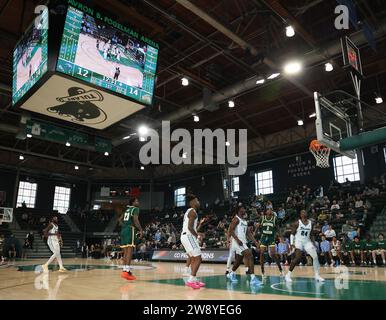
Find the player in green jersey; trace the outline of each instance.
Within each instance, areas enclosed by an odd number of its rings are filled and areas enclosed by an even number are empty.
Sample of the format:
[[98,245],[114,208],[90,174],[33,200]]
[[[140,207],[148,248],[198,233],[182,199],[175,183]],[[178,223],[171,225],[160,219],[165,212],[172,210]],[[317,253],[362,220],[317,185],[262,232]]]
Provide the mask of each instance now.
[[[376,242],[372,240],[370,234],[368,234],[367,233],[366,238],[363,242],[363,253],[364,263],[367,265],[373,265],[372,256],[373,258],[373,252],[375,251],[376,247]],[[373,264],[376,265],[376,263]]]
[[386,244],[386,240],[385,242],[384,237],[383,233],[380,233],[376,242],[376,249],[372,251],[374,265],[376,265],[376,258],[377,256],[381,256],[384,267],[386,264],[385,258]]
[[264,265],[264,252],[268,249],[269,254],[275,261],[279,269],[281,275],[283,275],[282,267],[281,267],[279,255],[277,254],[276,245],[276,233],[278,230],[278,226],[276,218],[273,214],[272,209],[267,209],[265,214],[260,220],[257,227],[262,229],[262,234],[260,240],[260,262],[262,274],[263,278],[265,274]]
[[123,260],[124,264],[123,271],[121,277],[128,280],[133,280],[137,279],[132,275],[130,268],[132,258],[133,250],[136,245],[136,231],[139,230],[139,238],[142,238],[143,233],[141,225],[139,221],[139,200],[136,198],[134,198],[129,200],[129,205],[123,215],[119,216],[119,221],[122,227],[121,230],[121,247],[124,252]]
[[364,265],[363,252],[363,244],[360,240],[358,236],[356,236],[355,238],[354,236],[354,241],[352,242],[352,246],[350,254],[351,256],[352,264],[355,265],[357,264],[357,261],[360,261],[360,264]]
[[341,246],[341,250],[342,264],[346,265],[347,266],[354,263],[352,260],[351,254],[352,248],[352,244],[349,239],[347,235],[345,236],[344,237]]

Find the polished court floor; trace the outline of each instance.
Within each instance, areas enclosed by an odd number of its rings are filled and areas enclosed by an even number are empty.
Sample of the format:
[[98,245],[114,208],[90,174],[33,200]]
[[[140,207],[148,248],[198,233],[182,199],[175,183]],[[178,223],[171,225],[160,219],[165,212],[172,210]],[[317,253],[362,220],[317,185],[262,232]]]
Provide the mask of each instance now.
[[[58,272],[55,265],[48,274],[37,273],[36,266],[44,261],[37,260],[23,261],[12,263],[5,267],[0,267],[0,300],[132,300],[136,299],[145,300],[204,300],[208,299],[219,300],[258,300],[323,299],[346,300],[365,300],[386,299],[386,268],[338,268],[322,267],[321,274],[327,281],[323,284],[318,284],[313,279],[312,267],[297,267],[293,274],[293,282],[290,286],[281,280],[276,266],[265,267],[267,276],[262,287],[256,289],[249,286],[248,278],[244,274],[244,266],[239,270],[239,282],[231,283],[224,277],[225,265],[203,264],[198,275],[206,284],[206,289],[194,290],[184,286],[183,273],[184,263],[136,263],[134,273],[138,279],[132,283],[120,278],[120,266],[114,262],[103,260],[81,259],[66,259],[64,263],[69,272],[63,274]],[[256,266],[256,273],[260,276],[260,267]]]

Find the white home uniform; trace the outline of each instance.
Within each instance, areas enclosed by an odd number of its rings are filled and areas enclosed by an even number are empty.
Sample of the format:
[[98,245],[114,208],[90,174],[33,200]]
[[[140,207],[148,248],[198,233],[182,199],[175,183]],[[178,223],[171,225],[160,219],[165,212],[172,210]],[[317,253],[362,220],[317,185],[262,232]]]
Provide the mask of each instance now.
[[304,225],[302,221],[300,219],[299,221],[299,225],[297,229],[297,231],[295,235],[295,248],[306,252],[311,255],[312,254],[308,251],[315,251],[315,255],[316,253],[316,249],[311,240],[310,237],[312,229],[312,223],[309,219],[307,225]]
[[50,258],[46,264],[47,265],[48,265],[53,262],[55,258],[56,258],[61,269],[64,269],[63,265],[60,252],[60,246],[59,239],[56,233],[58,233],[58,225],[51,223],[53,227],[49,230],[47,243],[49,247],[53,254]]
[[243,252],[248,249],[246,236],[247,232],[248,224],[246,220],[242,219],[236,215],[236,217],[239,221],[234,231],[235,234],[242,243],[242,245],[239,245],[236,240],[232,237],[232,240],[230,253],[235,251],[237,255],[242,255],[242,251]]
[[[189,218],[188,216],[190,211],[195,209],[189,208],[185,213],[183,223],[183,227],[181,235],[181,242],[184,247],[185,250],[188,255],[193,257],[197,257],[201,255],[201,251],[200,246],[198,240],[195,236],[192,235],[188,228],[189,222]],[[197,217],[197,214],[193,225],[193,229],[197,232],[198,215]]]

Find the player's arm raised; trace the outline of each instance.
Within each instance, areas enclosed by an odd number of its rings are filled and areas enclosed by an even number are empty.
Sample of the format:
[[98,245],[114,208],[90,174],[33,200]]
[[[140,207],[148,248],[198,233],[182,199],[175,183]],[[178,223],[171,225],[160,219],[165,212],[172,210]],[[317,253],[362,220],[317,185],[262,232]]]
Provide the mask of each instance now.
[[230,237],[233,237],[238,244],[240,245],[244,244],[240,240],[236,235],[235,233],[235,229],[239,222],[239,221],[235,216],[232,221],[229,227],[229,229],[228,233]]
[[188,216],[188,229],[192,235],[198,238],[198,234],[197,233],[194,229],[194,222],[197,216],[197,214],[195,210],[193,209],[189,211]]

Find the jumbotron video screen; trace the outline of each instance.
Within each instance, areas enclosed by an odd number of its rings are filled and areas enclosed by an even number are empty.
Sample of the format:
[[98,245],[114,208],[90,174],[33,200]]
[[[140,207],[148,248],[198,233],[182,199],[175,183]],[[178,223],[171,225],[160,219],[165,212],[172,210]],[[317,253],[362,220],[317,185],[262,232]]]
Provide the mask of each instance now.
[[35,21],[31,27],[27,31],[22,39],[16,46],[13,55],[13,89],[12,102],[14,106],[39,80],[48,70],[48,11],[43,11],[40,17],[40,22]]
[[77,9],[69,7],[67,14],[57,67],[58,71],[131,98],[136,101],[148,105],[152,104],[158,56],[158,49],[132,37],[128,34],[112,27]]

